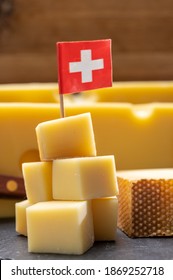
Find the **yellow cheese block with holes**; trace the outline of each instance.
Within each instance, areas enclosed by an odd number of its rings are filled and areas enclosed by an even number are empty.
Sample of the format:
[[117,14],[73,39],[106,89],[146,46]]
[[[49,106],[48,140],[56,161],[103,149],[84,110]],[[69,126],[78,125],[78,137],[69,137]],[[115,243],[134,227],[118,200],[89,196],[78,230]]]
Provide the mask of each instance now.
[[47,201],[52,200],[52,162],[31,162],[27,163],[23,163],[22,167],[24,180],[25,188],[27,197],[30,202],[35,203],[42,201]]
[[15,208],[15,219],[16,231],[20,234],[26,236],[27,236],[27,225],[26,214],[26,210],[29,206],[34,205],[28,200],[23,200],[23,201],[16,203]]
[[83,201],[52,201],[50,202],[40,202],[28,208],[27,209],[28,242],[28,248],[29,252],[51,253],[68,254],[75,254],[79,255],[82,254],[90,248],[93,244],[94,240],[93,219],[92,217],[91,202]]
[[96,148],[93,129],[91,117],[90,113],[84,113],[86,114],[81,114],[74,116],[67,117],[42,123],[41,123],[36,127],[36,131],[38,144],[40,155],[41,160],[50,160],[58,158],[92,156],[96,156]]
[[109,197],[94,199],[92,201],[93,221],[94,225],[94,230],[95,240],[98,241],[111,241],[116,240],[117,227],[118,207],[118,200],[116,196],[112,197]]
[[[173,103],[157,103],[138,105],[134,105],[125,103],[103,102],[76,102],[72,103],[65,103],[65,115],[69,116],[91,112],[91,114],[97,151],[97,155],[105,155],[114,154],[116,159],[116,164],[117,170],[155,168],[171,168],[173,165],[173,148],[172,144],[173,134]],[[30,161],[40,161],[35,130],[36,126],[40,123],[50,120],[59,119],[60,115],[59,104],[37,103],[9,103],[0,103],[0,129],[1,133],[0,146],[0,174],[10,176],[22,177],[22,163]]]
[[11,218],[15,217],[15,204],[20,201],[19,199],[15,198],[1,198],[0,201],[0,218]]
[[39,123],[47,120],[54,119],[58,117],[58,111],[57,104],[37,103],[0,103],[0,131],[2,131],[0,141],[0,174],[8,176],[22,177],[22,163],[27,162],[40,161],[36,136],[35,129]]
[[53,177],[52,181],[53,195],[53,199],[70,200],[86,200],[96,198],[109,196],[113,196],[118,194],[118,187],[116,177],[116,170],[114,156],[97,156],[95,157],[90,157],[62,159],[58,159],[53,161]]

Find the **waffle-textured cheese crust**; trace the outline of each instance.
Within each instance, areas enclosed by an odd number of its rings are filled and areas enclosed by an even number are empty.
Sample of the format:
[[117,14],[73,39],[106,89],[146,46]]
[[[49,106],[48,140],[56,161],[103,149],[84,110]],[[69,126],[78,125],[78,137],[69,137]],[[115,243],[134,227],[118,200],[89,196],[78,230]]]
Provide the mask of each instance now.
[[119,189],[119,199],[118,222],[118,227],[123,231],[130,237],[137,237],[160,236],[173,236],[173,169],[153,169],[149,170],[141,170],[123,171],[117,172]]

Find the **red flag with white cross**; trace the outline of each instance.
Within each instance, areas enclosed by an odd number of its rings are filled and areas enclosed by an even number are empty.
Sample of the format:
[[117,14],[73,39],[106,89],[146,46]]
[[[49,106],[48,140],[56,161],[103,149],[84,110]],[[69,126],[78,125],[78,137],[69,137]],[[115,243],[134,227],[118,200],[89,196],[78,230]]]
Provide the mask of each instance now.
[[112,65],[111,46],[111,42],[110,38],[105,40],[82,41],[68,42],[58,42],[57,45],[58,72],[59,92],[61,94],[72,93],[94,89],[99,88],[108,87],[112,86]]

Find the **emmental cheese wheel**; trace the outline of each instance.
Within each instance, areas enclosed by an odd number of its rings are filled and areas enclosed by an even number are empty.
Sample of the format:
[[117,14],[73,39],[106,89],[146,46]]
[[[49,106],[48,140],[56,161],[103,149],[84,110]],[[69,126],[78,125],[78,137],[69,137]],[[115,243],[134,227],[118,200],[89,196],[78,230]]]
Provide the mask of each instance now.
[[39,202],[32,206],[27,208],[26,214],[27,218],[28,236],[28,248],[29,252],[51,253],[68,254],[75,254],[79,255],[84,253],[86,251],[93,245],[94,241],[93,218],[92,219],[91,203],[86,201],[52,201],[50,202]]
[[173,169],[152,169],[148,170],[141,170],[121,171],[117,172],[119,189],[119,194],[118,227],[123,231],[130,237],[164,236],[173,236]]
[[83,157],[78,158],[58,159],[53,161],[53,179],[52,183],[53,199],[58,200],[86,200],[96,198],[109,196],[113,196],[118,194],[118,186],[116,176],[115,161],[114,156],[110,155],[110,156]]
[[40,157],[42,161],[51,160],[58,158],[64,158],[90,156],[96,156],[96,149],[93,129],[91,117],[90,113],[84,113],[86,114],[81,114],[74,116],[67,117],[41,123],[36,127],[36,132]]

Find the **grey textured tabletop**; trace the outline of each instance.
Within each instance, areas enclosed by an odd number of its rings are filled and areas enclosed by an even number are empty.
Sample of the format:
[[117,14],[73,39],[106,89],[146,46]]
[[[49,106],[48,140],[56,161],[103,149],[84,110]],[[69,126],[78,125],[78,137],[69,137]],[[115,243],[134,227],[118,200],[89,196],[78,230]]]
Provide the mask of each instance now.
[[130,238],[118,229],[117,238],[116,242],[95,242],[94,246],[90,249],[84,254],[79,256],[73,255],[46,254],[28,253],[27,246],[27,238],[23,236],[18,235],[15,231],[15,219],[0,219],[0,259],[29,260],[70,260],[78,260],[76,259],[85,260],[148,260],[173,260],[173,237],[163,237],[141,238]]

